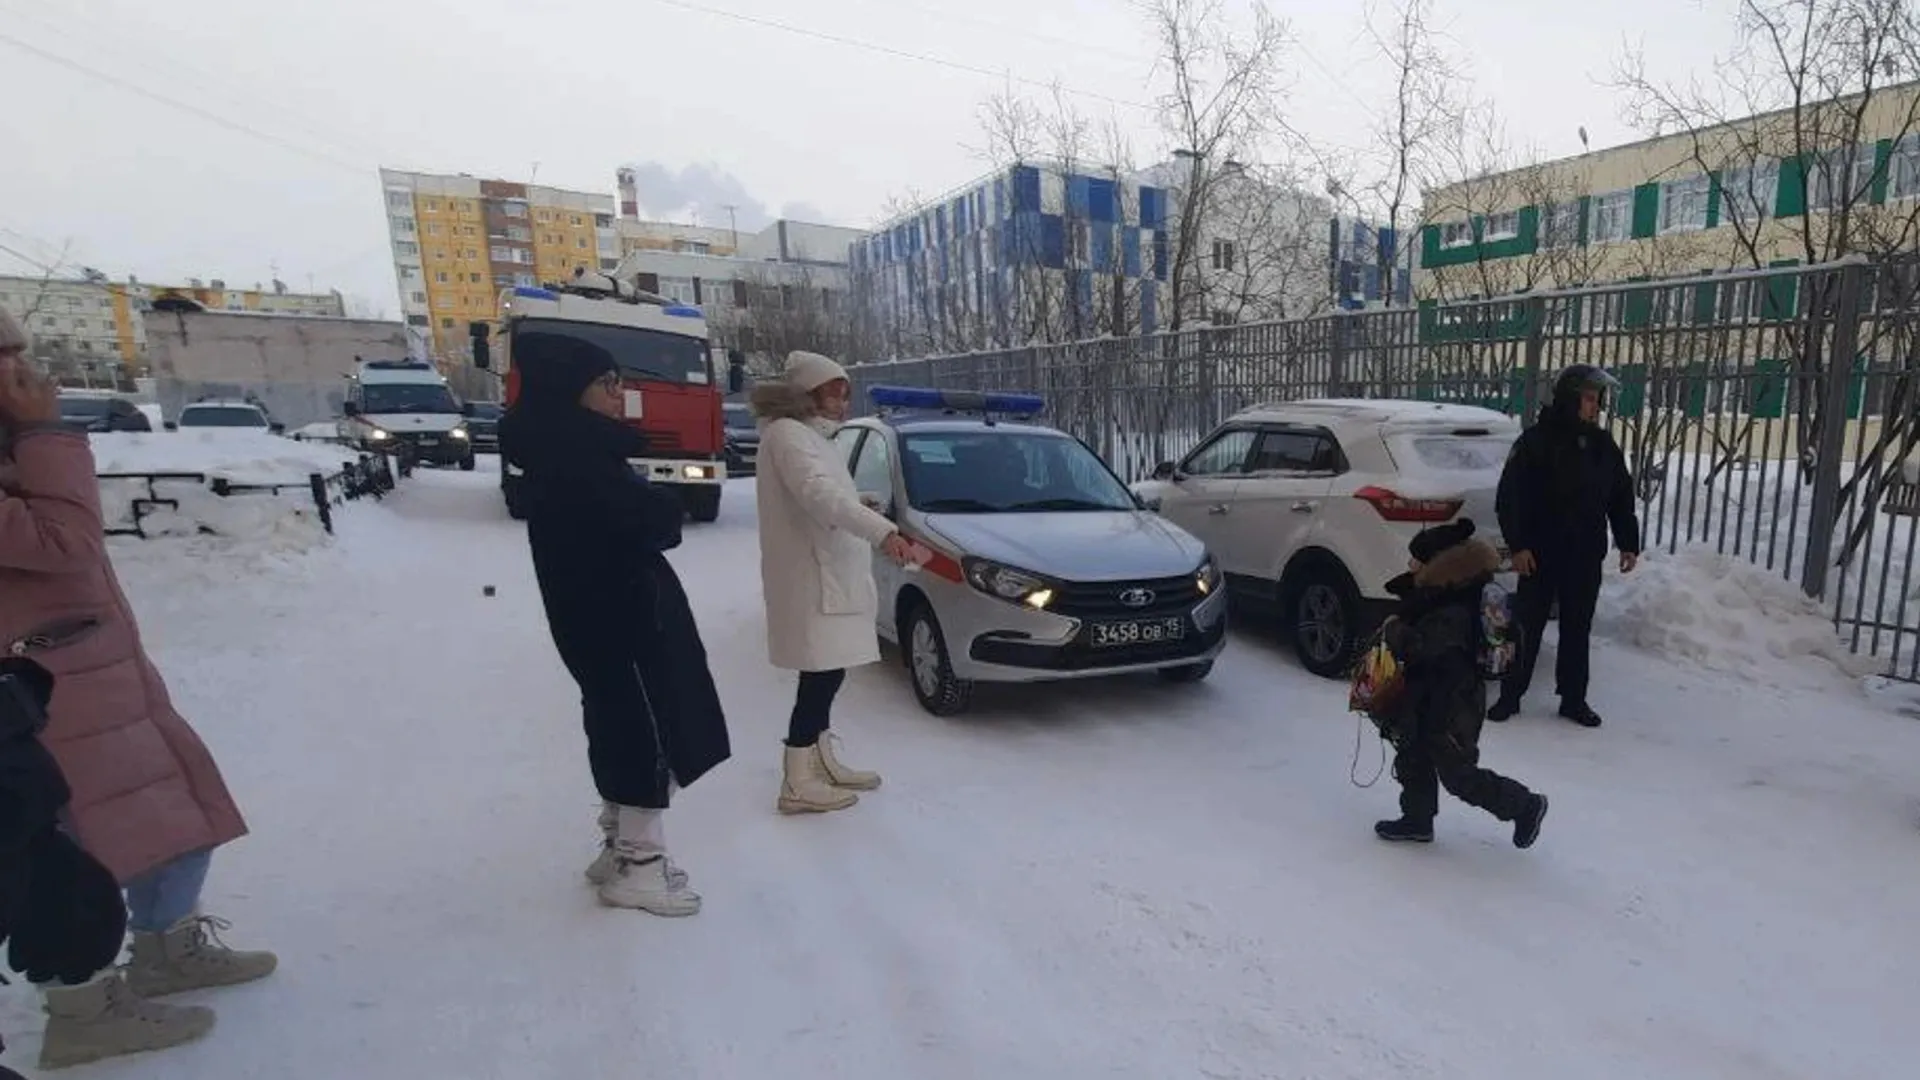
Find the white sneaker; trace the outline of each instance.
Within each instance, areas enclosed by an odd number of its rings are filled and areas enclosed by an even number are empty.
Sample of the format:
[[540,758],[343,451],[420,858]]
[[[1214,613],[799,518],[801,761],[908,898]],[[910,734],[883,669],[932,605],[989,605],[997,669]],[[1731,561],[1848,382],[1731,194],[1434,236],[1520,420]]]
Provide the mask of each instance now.
[[835,787],[827,780],[819,751],[816,747],[784,747],[782,785],[776,808],[783,814],[816,813],[836,811],[850,807],[859,800],[853,791]]
[[598,897],[604,905],[642,910],[666,917],[690,916],[700,911],[701,897],[687,886],[686,876],[675,869],[667,857],[664,840],[663,810],[633,807],[615,807],[615,834],[608,850],[613,870],[606,880],[598,884]]

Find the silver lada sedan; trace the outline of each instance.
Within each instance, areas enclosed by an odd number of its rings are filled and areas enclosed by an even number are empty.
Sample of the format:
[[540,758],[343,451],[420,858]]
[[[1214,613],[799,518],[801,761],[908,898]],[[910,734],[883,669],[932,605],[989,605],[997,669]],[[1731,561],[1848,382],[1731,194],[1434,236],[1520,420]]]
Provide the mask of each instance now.
[[1152,671],[1179,683],[1205,679],[1224,644],[1228,610],[1218,568],[1203,544],[1188,532],[1146,509],[1096,454],[1070,435],[1031,421],[1045,402],[1030,395],[876,387],[869,393],[879,414],[850,421],[836,436],[863,500],[890,517],[920,549],[921,562],[904,569],[877,555],[874,568],[881,601],[877,629],[882,638],[901,645],[918,701],[936,716],[966,711],[976,682],[1028,682]]

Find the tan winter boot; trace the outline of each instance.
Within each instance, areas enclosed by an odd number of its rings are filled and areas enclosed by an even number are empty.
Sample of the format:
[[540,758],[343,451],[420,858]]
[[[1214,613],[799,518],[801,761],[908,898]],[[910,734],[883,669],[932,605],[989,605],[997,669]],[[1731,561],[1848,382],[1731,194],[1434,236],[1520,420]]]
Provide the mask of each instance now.
[[218,932],[231,928],[225,920],[195,914],[160,933],[134,932],[126,976],[129,988],[143,998],[157,998],[192,990],[234,985],[254,981],[272,974],[277,968],[277,955],[268,951],[234,951],[218,938]]
[[816,813],[836,811],[853,806],[859,798],[851,791],[835,787],[828,780],[824,771],[821,752],[815,747],[784,747],[782,785],[776,808],[783,814]]
[[665,852],[663,810],[617,806],[614,847],[615,873],[597,889],[600,901],[609,906],[632,908],[665,917],[682,917],[698,914],[702,903],[700,895],[687,887],[686,876],[671,865]]
[[[603,802],[599,820],[602,842],[600,850],[585,872],[586,881],[595,886],[604,885],[618,874],[618,858],[615,847],[617,835],[618,805],[610,802]],[[686,872],[667,857],[665,871],[668,880],[681,888],[686,886],[690,879]]]
[[815,746],[824,778],[832,787],[861,791],[871,791],[881,786],[882,778],[877,772],[852,768],[840,762],[837,756],[839,737],[830,731],[823,734]]
[[203,1006],[174,1006],[147,1001],[133,993],[118,970],[110,970],[79,986],[46,988],[44,1007],[48,1016],[39,1061],[40,1069],[56,1070],[113,1057],[164,1049],[191,1042],[207,1034],[215,1024],[215,1012]]

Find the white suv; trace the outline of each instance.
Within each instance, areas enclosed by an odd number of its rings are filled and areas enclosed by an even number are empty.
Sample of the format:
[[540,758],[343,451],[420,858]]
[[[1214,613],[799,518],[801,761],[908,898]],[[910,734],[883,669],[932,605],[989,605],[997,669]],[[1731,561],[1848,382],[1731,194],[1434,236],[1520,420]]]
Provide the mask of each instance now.
[[1494,504],[1500,473],[1522,425],[1514,418],[1480,407],[1405,400],[1304,400],[1255,406],[1232,417],[1178,463],[1163,463],[1133,490],[1149,505],[1202,540],[1219,560],[1234,598],[1277,614],[1291,630],[1302,664],[1317,675],[1345,676],[1356,653],[1393,601],[1384,584],[1407,568],[1407,543],[1419,530],[1464,516],[1504,554]]

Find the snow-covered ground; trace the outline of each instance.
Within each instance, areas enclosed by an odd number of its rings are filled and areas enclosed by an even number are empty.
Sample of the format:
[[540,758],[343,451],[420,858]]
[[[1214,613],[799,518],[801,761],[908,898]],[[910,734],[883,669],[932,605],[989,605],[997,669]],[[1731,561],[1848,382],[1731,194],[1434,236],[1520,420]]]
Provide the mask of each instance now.
[[[923,715],[895,667],[857,671],[840,704],[850,758],[885,771],[886,786],[843,814],[796,820],[775,815],[777,763],[792,682],[763,663],[750,481],[731,485],[719,524],[693,528],[675,559],[694,597],[732,725],[737,757],[678,799],[669,836],[708,904],[690,921],[599,908],[580,877],[596,838],[576,700],[544,629],[521,529],[506,519],[490,474],[419,473],[384,503],[347,507],[330,542],[156,540],[115,549],[162,672],[220,759],[255,832],[218,856],[208,898],[236,944],[276,947],[283,969],[266,983],[205,995],[222,1017],[212,1037],[186,1049],[60,1074],[87,1080],[526,1078],[1286,1078],[1549,1077],[1553,1080],[1896,1077],[1910,1072],[1913,972],[1920,967],[1920,722],[1877,704],[1828,660],[1747,663],[1772,646],[1708,644],[1676,663],[1612,642],[1597,651],[1599,731],[1556,721],[1543,691],[1523,718],[1487,730],[1483,759],[1553,796],[1540,845],[1521,853],[1492,819],[1448,801],[1432,848],[1387,847],[1369,829],[1394,811],[1392,780],[1353,786],[1356,729],[1342,686],[1305,676],[1268,634],[1238,634],[1211,682],[1185,689],[1135,680],[984,695],[978,715],[943,721]],[[1643,584],[1610,579],[1609,633],[1668,649],[1640,632],[1676,617],[1657,595],[1694,579],[1651,556]],[[1702,641],[1740,619],[1742,585],[1726,577],[1692,591]],[[32,1062],[39,1019],[18,985],[0,997],[8,1063]],[[1793,649],[1811,632],[1791,609],[1748,608]],[[1380,762],[1369,736],[1356,769],[1364,781]]]

